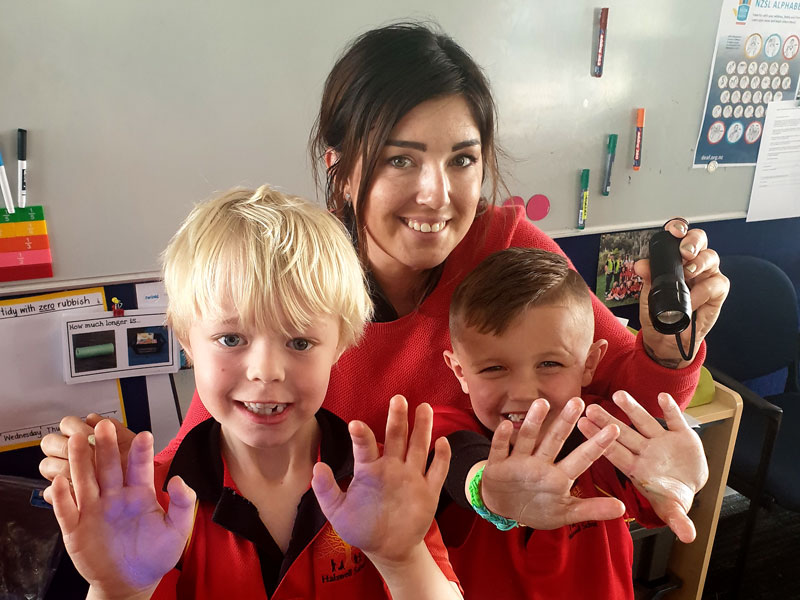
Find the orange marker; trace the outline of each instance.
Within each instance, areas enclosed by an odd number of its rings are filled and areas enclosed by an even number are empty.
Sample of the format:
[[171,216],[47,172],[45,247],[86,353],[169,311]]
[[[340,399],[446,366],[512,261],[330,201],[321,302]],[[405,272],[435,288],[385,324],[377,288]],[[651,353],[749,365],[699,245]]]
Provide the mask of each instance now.
[[633,169],[639,171],[641,164],[641,156],[642,144],[643,130],[645,118],[645,109],[640,107],[637,111],[637,124],[635,138],[633,162]]

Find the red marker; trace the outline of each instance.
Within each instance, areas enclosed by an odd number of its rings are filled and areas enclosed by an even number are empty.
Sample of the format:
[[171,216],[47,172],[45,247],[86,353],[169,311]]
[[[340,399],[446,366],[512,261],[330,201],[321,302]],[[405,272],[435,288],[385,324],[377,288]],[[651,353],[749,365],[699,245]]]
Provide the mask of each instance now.
[[593,76],[597,77],[601,77],[603,73],[604,54],[605,50],[608,15],[609,8],[602,8],[601,10],[598,34],[597,52],[593,69]]
[[641,156],[642,144],[643,130],[645,118],[645,108],[640,108],[637,112],[637,122],[633,160],[633,169],[639,171],[641,164]]

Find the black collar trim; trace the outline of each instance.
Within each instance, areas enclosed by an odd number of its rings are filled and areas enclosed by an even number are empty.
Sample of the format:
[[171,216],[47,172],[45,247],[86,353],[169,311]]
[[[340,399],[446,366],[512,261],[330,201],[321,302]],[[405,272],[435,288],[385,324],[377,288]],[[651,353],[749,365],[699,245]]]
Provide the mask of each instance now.
[[[258,553],[266,592],[271,596],[290,567],[327,522],[311,488],[302,496],[287,552],[283,554],[260,519],[257,508],[234,490],[224,486],[224,468],[221,452],[221,425],[212,418],[202,422],[187,433],[174,456],[164,486],[175,475],[181,476],[188,485],[194,489],[200,501],[215,504],[212,519],[215,523],[254,544]],[[330,466],[337,482],[352,478],[354,463],[351,443],[346,423],[325,409],[320,409],[315,416],[320,427],[320,459]]]

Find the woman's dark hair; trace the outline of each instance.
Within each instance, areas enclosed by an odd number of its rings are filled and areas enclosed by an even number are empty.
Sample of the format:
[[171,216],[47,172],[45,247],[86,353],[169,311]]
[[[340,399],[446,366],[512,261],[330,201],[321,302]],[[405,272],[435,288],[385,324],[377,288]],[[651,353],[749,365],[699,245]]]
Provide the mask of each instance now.
[[[347,48],[332,69],[325,83],[319,114],[312,130],[309,145],[317,183],[321,183],[319,163],[329,148],[335,150],[339,158],[326,172],[326,201],[329,209],[345,222],[355,219],[349,226],[357,228],[357,244],[362,263],[368,267],[364,226],[365,202],[379,156],[392,128],[406,113],[424,101],[457,94],[466,100],[480,133],[484,168],[483,177],[490,180],[489,202],[495,203],[498,188],[503,187],[498,166],[498,150],[495,143],[496,109],[488,81],[481,69],[463,48],[437,28],[419,23],[397,23],[363,33]],[[345,201],[343,189],[359,158],[362,164],[355,215],[348,215],[349,207]],[[486,200],[482,198],[478,212],[485,210]]]

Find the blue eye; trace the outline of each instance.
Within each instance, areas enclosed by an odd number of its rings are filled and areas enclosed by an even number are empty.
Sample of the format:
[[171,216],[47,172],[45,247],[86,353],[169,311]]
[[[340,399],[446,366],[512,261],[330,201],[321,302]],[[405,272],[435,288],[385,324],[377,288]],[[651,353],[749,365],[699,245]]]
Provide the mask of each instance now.
[[239,346],[242,342],[241,336],[234,334],[227,334],[216,339],[222,345],[226,347],[234,347]]
[[302,352],[306,351],[312,348],[313,344],[308,340],[304,338],[294,338],[288,342],[288,346],[294,350]]
[[553,368],[563,366],[559,363],[555,361],[543,361],[540,365],[541,367],[548,368]]

